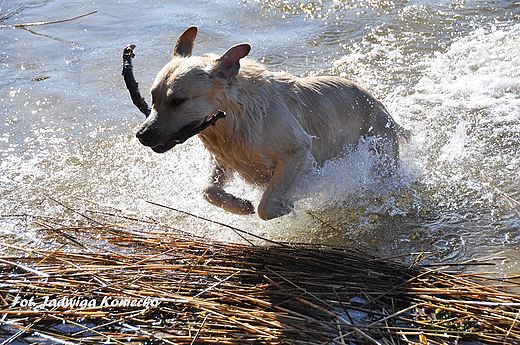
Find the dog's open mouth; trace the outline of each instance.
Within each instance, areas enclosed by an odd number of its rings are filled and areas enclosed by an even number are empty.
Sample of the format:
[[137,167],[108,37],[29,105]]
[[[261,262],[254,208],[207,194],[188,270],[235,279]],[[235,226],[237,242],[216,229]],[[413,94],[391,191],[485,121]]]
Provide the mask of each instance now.
[[181,144],[193,136],[200,133],[208,127],[215,125],[216,121],[226,116],[225,112],[220,109],[217,113],[210,116],[206,116],[202,121],[203,122],[198,121],[192,122],[183,127],[177,132],[171,136],[169,140],[164,144],[153,147],[152,150],[157,153],[163,153],[171,149],[178,144]]

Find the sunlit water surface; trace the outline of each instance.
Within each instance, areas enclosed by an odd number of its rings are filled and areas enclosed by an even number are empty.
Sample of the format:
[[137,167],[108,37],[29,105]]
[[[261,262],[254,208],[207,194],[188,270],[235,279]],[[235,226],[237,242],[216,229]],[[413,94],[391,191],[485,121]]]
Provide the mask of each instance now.
[[[101,2],[47,1],[6,1],[0,11],[0,132],[0,214],[38,214],[69,218],[78,216],[46,196],[83,210],[97,203],[144,217],[150,217],[191,232],[231,241],[242,240],[230,229],[147,203],[153,201],[224,223],[275,241],[322,243],[358,247],[384,257],[423,251],[435,240],[429,251],[437,253],[430,261],[456,262],[501,253],[496,270],[503,275],[519,275],[520,207],[505,197],[520,200],[520,7],[515,1],[321,1],[311,2],[251,0],[192,1],[188,2],[140,0]],[[388,108],[396,120],[414,133],[410,142],[402,148],[402,163],[398,175],[382,181],[368,168],[372,159],[365,147],[311,172],[290,191],[296,209],[287,216],[264,223],[256,216],[234,216],[206,203],[201,196],[208,155],[197,137],[163,155],[156,154],[139,144],[133,133],[144,118],[131,103],[120,74],[122,48],[128,43],[136,43],[135,75],[146,95],[157,72],[169,59],[179,33],[192,24],[200,27],[194,53],[223,52],[232,45],[248,41],[253,47],[250,57],[275,70],[287,71],[298,76],[329,74],[346,77],[370,89]],[[11,217],[0,222],[1,241],[19,241],[32,245],[42,244],[35,229]],[[229,189],[258,203],[262,192],[236,179]],[[21,24],[70,18],[93,11],[98,13],[72,21],[38,26],[12,27]]]

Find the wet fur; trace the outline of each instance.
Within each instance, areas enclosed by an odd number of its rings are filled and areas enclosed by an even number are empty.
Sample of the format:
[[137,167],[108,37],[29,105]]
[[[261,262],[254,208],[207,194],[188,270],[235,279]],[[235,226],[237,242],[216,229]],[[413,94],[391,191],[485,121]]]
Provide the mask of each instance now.
[[228,115],[198,135],[212,155],[211,171],[204,189],[204,198],[211,203],[233,213],[250,214],[256,212],[251,202],[225,192],[224,187],[232,173],[237,172],[248,182],[265,187],[258,209],[258,215],[266,220],[281,216],[290,212],[291,206],[286,199],[286,194],[292,184],[306,172],[314,160],[320,165],[344,152],[345,148],[355,146],[362,137],[374,136],[378,138],[377,152],[387,158],[391,165],[396,164],[399,156],[398,126],[388,113],[384,106],[367,91],[354,83],[342,78],[329,76],[319,77],[297,78],[285,73],[270,72],[261,65],[245,57],[251,49],[249,45],[243,44],[232,47],[222,55],[191,56],[197,29],[191,26],[182,34],[177,43],[172,60],[159,72],[152,87],[152,113],[140,127],[137,136],[142,143],[157,152],[165,152],[175,145],[170,139],[191,124],[201,123],[205,117],[222,109]]

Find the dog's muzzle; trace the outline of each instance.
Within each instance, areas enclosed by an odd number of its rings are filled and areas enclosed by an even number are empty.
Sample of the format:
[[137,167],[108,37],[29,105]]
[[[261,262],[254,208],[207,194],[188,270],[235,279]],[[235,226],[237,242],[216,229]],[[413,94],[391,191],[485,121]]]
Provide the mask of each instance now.
[[156,129],[144,127],[139,130],[136,135],[140,142],[145,146],[151,147],[154,152],[159,153],[163,153],[171,149],[175,146],[183,143],[191,137],[201,132],[209,126],[214,126],[217,120],[225,117],[226,115],[223,111],[219,110],[217,114],[205,117],[202,122],[198,121],[192,122],[183,127],[175,133],[164,143],[158,144],[160,139]]
[[202,124],[199,122],[193,122],[183,127],[177,132],[170,137],[167,141],[159,145],[158,144],[160,138],[157,132],[154,128],[143,128],[137,132],[137,137],[141,143],[145,146],[151,147],[153,151],[159,153],[163,153],[171,149],[175,146],[183,143],[192,136],[199,133],[198,128]]

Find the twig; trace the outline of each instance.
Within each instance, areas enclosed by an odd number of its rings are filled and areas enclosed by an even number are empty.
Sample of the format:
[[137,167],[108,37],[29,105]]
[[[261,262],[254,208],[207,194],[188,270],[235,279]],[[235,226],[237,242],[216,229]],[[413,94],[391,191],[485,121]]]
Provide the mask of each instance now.
[[[335,314],[330,311],[319,306],[313,303],[299,297],[294,296],[294,298],[307,305],[328,315],[339,322],[349,327],[357,333],[370,342],[377,345],[382,345],[382,344],[364,332],[362,331],[357,327],[351,324],[338,315]],[[346,335],[341,335],[342,340],[345,336]],[[340,338],[339,336],[338,339]]]
[[79,343],[75,343],[57,338],[51,335],[47,334],[47,332],[37,331],[33,332],[34,335],[51,341],[56,344],[71,345],[79,345]]
[[132,59],[135,55],[134,50],[136,46],[135,44],[128,44],[123,50],[123,66],[122,73],[126,86],[129,91],[132,100],[135,106],[147,117],[150,115],[151,111],[144,97],[141,96],[138,86],[133,74],[133,70]]
[[[137,266],[145,262],[150,260],[167,254],[174,251],[178,250],[179,249],[174,247],[164,252],[161,252],[146,258],[139,261],[135,263],[132,263],[128,266]],[[125,268],[123,265],[122,269]]]
[[224,279],[219,281],[211,286],[192,297],[195,298],[196,298],[205,293],[211,290],[225,282],[237,274],[241,272],[239,271],[237,271],[232,274]]
[[[135,56],[134,50],[136,46],[135,44],[128,44],[123,50],[123,65],[122,74],[127,88],[129,92],[134,105],[147,117],[151,114],[151,110],[144,97],[142,97],[139,90],[138,83],[135,79],[133,72],[133,67],[132,60]],[[178,133],[179,137],[174,141],[178,144],[184,143],[189,138],[200,133],[210,126],[214,126],[218,120],[226,117],[226,113],[219,109],[217,113],[205,117],[201,123],[190,124]]]
[[509,336],[510,335],[512,330],[516,324],[518,319],[520,315],[520,308],[517,314],[516,312],[516,316],[513,322],[507,332],[504,339],[504,343],[502,344],[506,345],[507,344],[507,340]]
[[[26,332],[31,331],[31,328],[34,326],[43,319],[42,315],[28,325],[26,326],[18,325],[15,323],[11,323],[12,326],[14,326],[19,329],[19,331],[1,343],[0,345],[6,345],[10,344]],[[0,319],[1,324],[2,323],[7,324],[7,323]]]
[[201,330],[206,322],[208,318],[211,314],[209,312],[204,319],[201,325],[197,331],[197,332],[194,337],[191,343],[191,345],[193,345],[199,334]]
[[[243,233],[255,238],[271,243],[284,247],[292,247],[285,243],[275,241],[253,234],[241,229],[231,226],[227,224],[212,220],[184,211],[168,206],[163,205],[149,201],[145,201],[148,203],[157,206],[172,210],[186,215],[206,221],[219,225],[226,227],[236,232]],[[245,240],[250,244],[254,246],[254,244],[242,236],[238,234],[241,238]]]
[[66,246],[66,244],[62,244],[61,246],[54,251],[47,255],[47,256],[36,263],[35,266],[37,266],[39,265],[59,251],[65,246]]
[[43,223],[39,221],[34,222],[52,231],[59,234],[67,239],[71,241],[82,248],[86,249],[94,253],[94,250],[91,249],[86,246],[70,235],[65,233],[59,229],[57,229],[49,225]]
[[138,328],[124,323],[121,323],[122,326],[137,332],[139,332],[157,339],[163,342],[164,343],[175,345],[175,343],[168,340],[163,337],[161,337],[157,335]]
[[101,226],[105,225],[101,223],[79,212],[63,203],[54,198],[49,196],[49,195],[44,194],[45,197],[57,203],[68,210],[85,218],[91,222]]
[[0,258],[0,262],[1,262],[20,268],[28,272],[33,273],[39,276],[44,277],[49,277],[49,274],[37,270],[26,266],[21,264],[16,263]]
[[408,267],[409,269],[415,265],[420,261],[422,260],[421,258],[424,254],[428,252],[428,251],[433,245],[436,241],[437,241],[438,237],[437,235],[430,243],[427,247],[427,248],[422,251],[414,260],[412,264]]
[[123,344],[125,343],[119,341],[116,339],[112,339],[108,336],[102,333],[97,331],[94,329],[80,324],[71,320],[62,318],[52,314],[49,314],[50,317],[54,318],[63,322],[64,323],[68,323],[78,327],[82,328],[86,331],[89,331],[99,335],[105,338],[107,338],[108,343],[111,339],[112,340],[119,344]]
[[[199,263],[203,258],[209,250],[209,248],[207,248],[204,252],[197,260],[193,266],[191,267],[190,268],[181,279],[180,278],[179,284],[185,280],[189,275],[192,271]],[[179,291],[178,289],[177,291]]]
[[189,124],[186,128],[181,130],[176,139],[176,144],[181,144],[191,137],[197,135],[210,126],[214,126],[218,120],[226,117],[226,113],[219,109],[217,114],[213,114],[204,118],[201,124]]
[[332,285],[331,287],[332,289],[345,314],[346,314],[352,324],[354,324],[354,322],[347,309],[337,292],[335,288]]
[[23,24],[9,25],[0,25],[0,28],[13,27],[17,28],[21,28],[29,26],[37,26],[53,24],[61,23],[71,21],[87,16],[97,13],[99,11],[93,11],[88,13],[71,18],[60,20],[51,21],[45,22],[36,22]]

